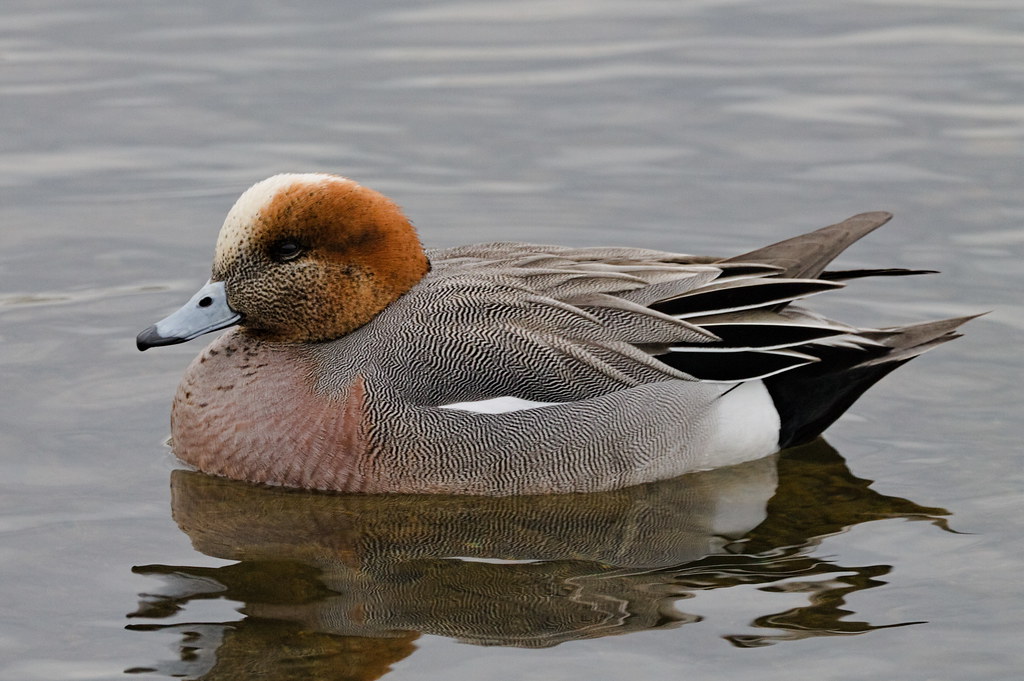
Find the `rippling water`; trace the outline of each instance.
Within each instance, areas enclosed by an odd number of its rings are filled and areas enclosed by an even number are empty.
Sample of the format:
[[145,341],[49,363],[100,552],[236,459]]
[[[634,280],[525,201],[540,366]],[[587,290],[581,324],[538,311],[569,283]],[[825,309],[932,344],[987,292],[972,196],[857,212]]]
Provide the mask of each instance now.
[[[696,1],[228,3],[10,0],[0,10],[0,465],[0,679],[251,678],[258,667],[274,678],[647,678],[1014,679],[1022,666],[1024,469],[1020,450],[1024,259],[1024,15],[1017,0],[863,0],[837,5],[808,2]],[[277,171],[340,171],[389,194],[403,205],[431,246],[506,238],[579,245],[613,243],[728,255],[866,210],[891,209],[897,220],[844,257],[848,265],[929,267],[945,273],[912,281],[857,283],[824,307],[853,322],[883,324],[992,310],[958,341],[910,364],[874,389],[818,445],[752,465],[585,500],[354,499],[259,490],[180,471],[165,447],[169,397],[199,342],[139,356],[133,335],[181,303],[206,278],[214,237],[226,210],[245,186]]]

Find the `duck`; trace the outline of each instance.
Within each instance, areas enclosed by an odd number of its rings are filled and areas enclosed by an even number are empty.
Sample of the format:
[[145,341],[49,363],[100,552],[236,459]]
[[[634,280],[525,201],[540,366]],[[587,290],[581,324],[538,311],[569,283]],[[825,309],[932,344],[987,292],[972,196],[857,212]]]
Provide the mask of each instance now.
[[139,350],[184,342],[226,328],[186,369],[171,406],[171,448],[180,461],[204,473],[261,484],[347,493],[510,495],[582,493],[612,490],[750,461],[814,440],[879,379],[911,359],[958,336],[964,317],[891,327],[862,328],[829,319],[801,305],[810,296],[842,288],[851,279],[932,272],[900,268],[833,270],[825,269],[849,245],[891,220],[887,212],[867,212],[815,231],[732,257],[699,256],[629,247],[576,247],[500,242],[425,250],[410,220],[391,199],[348,178],[326,173],[285,173],[255,183],[231,207],[216,240],[210,278],[184,306],[136,336]]

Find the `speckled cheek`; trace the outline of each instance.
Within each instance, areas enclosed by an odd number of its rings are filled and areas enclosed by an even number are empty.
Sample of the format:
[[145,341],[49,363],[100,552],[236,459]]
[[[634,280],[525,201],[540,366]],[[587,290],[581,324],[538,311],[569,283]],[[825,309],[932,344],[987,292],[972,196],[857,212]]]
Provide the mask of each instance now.
[[183,461],[207,473],[256,482],[308,488],[361,489],[360,461],[365,453],[365,429],[361,389],[349,391],[337,400],[328,400],[313,391],[309,360],[293,346],[257,342],[236,331],[224,335],[203,351],[187,369],[173,402],[171,425],[174,453]]

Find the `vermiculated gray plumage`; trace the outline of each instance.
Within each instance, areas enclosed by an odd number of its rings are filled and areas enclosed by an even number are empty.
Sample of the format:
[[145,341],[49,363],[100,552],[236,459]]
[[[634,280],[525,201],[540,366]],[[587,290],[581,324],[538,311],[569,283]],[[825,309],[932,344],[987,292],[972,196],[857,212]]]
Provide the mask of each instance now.
[[[428,251],[433,268],[423,281],[381,313],[372,323],[339,340],[310,349],[320,364],[334,368],[321,383],[324,391],[358,373],[379,391],[378,405],[408,404],[408,414],[384,405],[370,414],[380,431],[378,456],[396,456],[395,466],[404,473],[482,493],[529,491],[535,479],[550,479],[558,492],[595,489],[636,482],[696,468],[711,427],[703,416],[716,399],[737,383],[764,378],[782,414],[781,445],[790,446],[813,438],[836,418],[875,380],[922,351],[955,337],[953,330],[967,318],[920,326],[866,331],[828,320],[791,304],[814,294],[843,287],[841,282],[815,278],[844,247],[888,220],[888,214],[872,213],[738,257],[721,260],[630,248],[571,248],[513,243],[495,243]],[[533,409],[501,414],[475,414],[437,410],[442,405],[487,400],[505,395],[540,403],[561,403],[559,410]],[[653,451],[676,449],[679,455],[645,461]],[[594,437],[596,422],[604,434]],[[457,450],[457,462],[445,454]],[[425,453],[409,460],[409,451]]]

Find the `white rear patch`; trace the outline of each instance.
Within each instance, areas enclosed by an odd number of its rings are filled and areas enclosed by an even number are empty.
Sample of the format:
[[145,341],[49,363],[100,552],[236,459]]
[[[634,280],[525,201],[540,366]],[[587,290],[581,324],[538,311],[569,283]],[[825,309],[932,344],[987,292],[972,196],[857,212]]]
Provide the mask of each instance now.
[[440,408],[464,411],[483,414],[499,414],[556,405],[560,403],[548,403],[531,401],[511,396],[504,396],[486,400],[455,403],[440,406]]
[[780,418],[770,394],[762,381],[750,381],[739,385],[721,396],[713,405],[716,421],[704,456],[714,467],[732,465],[762,457],[777,451],[780,428]]

